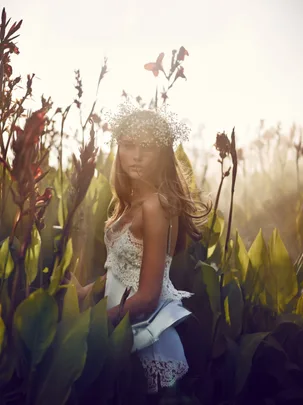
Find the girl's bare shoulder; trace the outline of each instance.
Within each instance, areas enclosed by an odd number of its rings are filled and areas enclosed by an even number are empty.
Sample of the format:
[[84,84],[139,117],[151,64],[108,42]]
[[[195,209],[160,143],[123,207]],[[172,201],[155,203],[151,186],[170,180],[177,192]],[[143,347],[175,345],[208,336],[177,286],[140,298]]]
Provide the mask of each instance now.
[[164,217],[162,218],[167,217],[167,214],[163,207],[161,203],[161,199],[165,196],[163,196],[158,193],[154,193],[150,195],[144,200],[144,201],[142,205],[142,214],[145,215],[156,215],[159,220],[159,216]]

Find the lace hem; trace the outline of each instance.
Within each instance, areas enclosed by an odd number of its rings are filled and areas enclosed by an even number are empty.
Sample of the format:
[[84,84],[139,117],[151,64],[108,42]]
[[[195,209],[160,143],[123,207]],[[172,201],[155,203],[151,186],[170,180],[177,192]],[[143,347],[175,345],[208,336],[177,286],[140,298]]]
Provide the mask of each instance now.
[[159,391],[158,380],[161,387],[171,387],[188,372],[189,367],[187,362],[182,361],[170,360],[158,360],[147,358],[149,357],[140,356],[140,358],[148,384],[148,393],[155,393]]
[[189,298],[195,294],[196,293],[187,292],[189,291],[177,290],[172,284],[172,283],[167,284],[162,290],[161,297],[161,299],[167,299],[172,298],[177,300],[181,300],[184,298]]

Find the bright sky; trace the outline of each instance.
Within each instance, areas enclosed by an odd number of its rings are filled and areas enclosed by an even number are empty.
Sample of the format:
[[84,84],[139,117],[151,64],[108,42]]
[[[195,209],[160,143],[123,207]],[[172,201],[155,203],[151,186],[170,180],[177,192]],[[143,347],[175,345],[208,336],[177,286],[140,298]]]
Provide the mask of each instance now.
[[[56,106],[66,106],[75,98],[74,81],[74,70],[80,68],[83,80],[85,104],[89,107],[94,100],[96,84],[104,56],[108,57],[109,72],[101,86],[99,94],[99,104],[111,107],[118,103],[123,89],[135,96],[139,94],[148,101],[155,93],[156,80],[151,73],[143,69],[143,64],[155,60],[160,52],[166,52],[164,62],[170,63],[171,50],[182,45],[190,52],[184,64],[187,81],[179,80],[169,94],[171,107],[183,118],[189,118],[195,131],[201,123],[205,126],[204,132],[208,144],[213,144],[217,131],[225,130],[229,134],[235,125],[239,145],[255,136],[260,119],[265,119],[266,128],[276,124],[278,120],[282,120],[282,128],[286,133],[293,121],[303,126],[303,0],[189,0],[185,1],[167,0],[142,0],[112,1],[92,0],[80,1],[64,0],[9,0],[6,9],[8,15],[13,21],[24,20],[18,44],[21,52],[19,56],[14,56],[15,75],[35,72],[39,80],[35,80],[34,95],[38,103],[42,93],[53,98]],[[69,121],[70,130],[78,124]]]

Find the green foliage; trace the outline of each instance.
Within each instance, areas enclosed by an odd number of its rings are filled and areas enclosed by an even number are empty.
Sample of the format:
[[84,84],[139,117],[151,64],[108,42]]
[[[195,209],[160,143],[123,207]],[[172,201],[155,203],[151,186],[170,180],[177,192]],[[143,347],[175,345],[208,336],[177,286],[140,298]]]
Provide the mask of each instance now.
[[14,262],[11,255],[9,247],[9,238],[6,238],[2,244],[0,248],[0,275],[1,279],[7,279],[10,275],[12,272],[14,268]]
[[57,290],[65,274],[65,272],[70,264],[72,258],[73,250],[72,245],[72,241],[73,240],[69,239],[62,259],[59,263],[59,259],[57,257],[51,277],[50,282],[49,290],[50,294],[54,294]]
[[27,282],[29,286],[36,278],[38,273],[39,258],[41,247],[41,238],[39,233],[35,225],[34,225],[32,229],[31,240],[31,244],[28,248],[26,252],[25,263],[25,269],[27,277]]
[[[218,211],[216,213],[212,210],[208,218],[208,222],[207,227],[205,230],[205,234],[204,238],[208,243],[207,258],[210,259],[213,255],[215,251],[219,246],[219,242],[223,235],[224,229],[224,218],[222,214]],[[213,227],[212,232],[210,232],[212,224],[213,224]]]
[[89,333],[87,339],[87,346],[88,344],[86,364],[80,377],[77,382],[77,391],[83,395],[88,387],[96,380],[104,366],[105,362],[109,355],[109,350],[110,344],[107,314],[107,298],[104,298],[91,309],[91,321]]
[[[30,76],[23,101],[14,101],[13,88],[19,83],[8,76],[8,58],[1,58],[1,94],[6,100],[1,126],[0,163],[0,229],[2,241],[0,245],[0,403],[14,405],[85,404],[96,398],[100,404],[122,403],[132,389],[140,391],[143,374],[138,358],[131,354],[133,336],[128,313],[114,329],[107,316],[107,297],[99,297],[104,293],[105,281],[100,279],[106,257],[104,241],[104,226],[112,193],[109,181],[114,158],[113,144],[107,156],[101,148],[99,157],[95,157],[93,138],[95,134],[92,126],[90,143],[84,146],[85,128],[92,118],[95,124],[101,122],[94,108],[82,127],[84,147],[79,160],[73,157],[72,166],[62,170],[62,145],[65,119],[72,105],[59,112],[62,124],[59,147],[60,169],[50,168],[45,156],[47,135],[52,143],[58,134],[51,126],[54,121],[44,122],[44,112],[52,108],[49,101],[42,99],[43,110],[30,115],[27,125],[32,131],[22,133],[33,136],[37,154],[35,162],[22,160],[29,148],[21,149],[23,137],[19,137],[11,123],[17,123],[23,112],[22,102],[32,93]],[[184,385],[193,403],[237,405],[252,403],[290,403],[290,398],[303,402],[301,383],[303,372],[303,263],[302,252],[295,264],[278,231],[274,229],[267,240],[263,229],[254,237],[252,222],[256,220],[254,195],[246,186],[253,185],[254,193],[272,195],[275,190],[266,169],[260,146],[260,162],[263,172],[255,171],[248,180],[243,164],[244,187],[243,202],[233,205],[242,230],[231,229],[218,205],[210,214],[203,230],[203,239],[174,259],[180,290],[184,285],[195,294],[184,302],[194,313],[181,330],[184,346],[195,352],[186,354],[196,371],[186,377]],[[298,171],[297,178],[298,192],[291,205],[296,216],[291,223],[297,247],[302,251],[302,198]],[[194,194],[199,191],[192,164],[181,143],[174,154],[187,172],[189,188]],[[84,283],[97,278],[92,291],[80,306],[76,284],[67,280],[71,272]],[[4,10],[1,19],[1,53],[14,48],[9,35],[4,41],[4,32],[9,24]],[[224,134],[224,150],[220,150],[222,160],[230,154],[228,138]],[[181,62],[173,52],[170,78]],[[280,162],[284,155],[277,146],[273,154]],[[11,162],[7,155],[8,149],[15,155]],[[13,146],[9,143],[14,133],[16,139]],[[231,155],[234,170],[237,156]],[[16,31],[21,27],[18,23],[11,29]],[[77,85],[80,94],[80,82],[78,76]],[[182,46],[184,55],[189,54]]]
[[38,382],[36,391],[34,397],[33,404],[64,404],[70,395],[71,387],[75,380],[79,378],[85,365],[87,349],[87,337],[89,329],[90,314],[90,310],[88,310],[72,319],[61,321],[58,326],[57,331],[52,348],[51,359],[45,356],[45,361],[41,363],[41,367],[37,369],[37,377]]
[[240,355],[238,356],[235,380],[235,388],[236,394],[239,394],[242,390],[250,372],[252,364],[253,358],[258,347],[264,339],[269,333],[257,333],[245,335],[241,337],[239,344]]
[[54,298],[41,289],[39,289],[32,294],[17,307],[14,316],[14,325],[17,333],[24,343],[29,352],[30,358],[30,363],[33,370],[40,362],[55,337],[58,318],[58,309]]

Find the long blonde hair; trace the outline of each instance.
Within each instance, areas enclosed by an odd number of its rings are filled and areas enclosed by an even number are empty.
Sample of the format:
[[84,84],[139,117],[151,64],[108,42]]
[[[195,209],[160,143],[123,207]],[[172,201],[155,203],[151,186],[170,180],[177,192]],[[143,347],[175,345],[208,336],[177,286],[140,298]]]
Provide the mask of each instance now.
[[[177,253],[186,247],[186,234],[192,239],[198,242],[202,237],[202,226],[206,221],[212,207],[212,201],[208,198],[205,203],[200,191],[197,187],[193,192],[189,187],[190,173],[176,156],[172,145],[161,146],[159,158],[160,182],[156,187],[161,205],[168,215],[168,217],[172,217],[176,215],[179,217],[179,225],[178,236],[175,251]],[[119,146],[111,170],[110,181],[113,193],[113,197],[109,207],[109,218],[106,224],[107,227],[118,219],[131,204],[131,192],[132,190],[130,178],[122,168],[119,155]],[[125,136],[128,133],[124,132]]]

